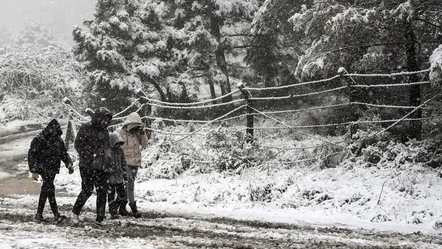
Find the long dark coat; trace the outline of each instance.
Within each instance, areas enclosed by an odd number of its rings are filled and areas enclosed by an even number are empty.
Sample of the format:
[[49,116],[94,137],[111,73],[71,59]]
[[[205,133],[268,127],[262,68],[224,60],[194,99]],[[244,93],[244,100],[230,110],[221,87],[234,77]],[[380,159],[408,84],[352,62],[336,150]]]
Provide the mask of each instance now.
[[112,114],[107,108],[101,107],[94,112],[91,122],[83,124],[80,128],[75,139],[74,146],[77,151],[79,155],[79,168],[84,167],[96,170],[105,170],[106,166],[111,161],[110,155],[109,136],[109,132],[107,128],[100,125],[100,123],[106,116],[112,119]]
[[28,153],[28,161],[29,169],[31,173],[37,173],[41,175],[54,175],[59,173],[61,161],[63,161],[66,166],[72,165],[72,161],[68,153],[67,154],[67,149],[61,136],[63,133],[61,129],[60,125],[56,119],[53,119],[37,136],[33,138]]

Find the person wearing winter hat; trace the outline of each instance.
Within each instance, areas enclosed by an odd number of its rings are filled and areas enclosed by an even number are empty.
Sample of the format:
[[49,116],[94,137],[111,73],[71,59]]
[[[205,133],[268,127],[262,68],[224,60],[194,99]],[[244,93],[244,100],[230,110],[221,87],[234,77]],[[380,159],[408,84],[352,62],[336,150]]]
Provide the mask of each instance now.
[[122,203],[126,202],[126,194],[125,183],[127,182],[126,163],[125,155],[124,151],[121,147],[124,143],[119,133],[114,132],[110,134],[110,143],[112,159],[111,165],[109,168],[109,174],[108,203],[109,211],[112,219],[118,219],[118,210]]
[[78,196],[72,209],[74,223],[78,223],[80,219],[79,215],[88,198],[92,195],[94,186],[97,194],[96,207],[96,211],[97,215],[96,220],[100,224],[104,219],[106,206],[108,173],[107,168],[111,160],[111,156],[109,142],[109,134],[108,127],[112,119],[112,114],[106,107],[100,107],[93,112],[91,122],[82,124],[78,132],[74,142],[74,146],[78,153],[79,157],[79,168],[82,181],[81,186],[81,191]]
[[71,158],[68,153],[67,149],[61,136],[63,133],[59,123],[56,119],[52,119],[49,123],[31,142],[30,148],[28,152],[28,160],[29,170],[32,174],[33,180],[38,180],[38,176],[40,175],[42,179],[42,184],[37,208],[37,212],[34,219],[39,222],[43,222],[47,221],[43,217],[43,212],[46,201],[48,198],[51,209],[56,221],[59,222],[66,217],[59,213],[55,195],[55,188],[54,181],[55,177],[60,171],[60,165],[62,160],[68,169],[71,175],[74,171]]
[[148,138],[146,133],[144,129],[144,126],[138,113],[132,111],[127,117],[123,123],[122,127],[116,131],[120,134],[120,135],[125,143],[122,147],[125,153],[127,165],[127,174],[128,178],[127,187],[127,199],[126,201],[122,203],[119,210],[119,214],[123,216],[128,215],[126,208],[127,201],[129,201],[129,207],[131,208],[133,216],[136,218],[140,218],[141,216],[136,204],[134,192],[135,186],[135,182],[138,170],[141,165],[141,150],[147,147],[148,143]]

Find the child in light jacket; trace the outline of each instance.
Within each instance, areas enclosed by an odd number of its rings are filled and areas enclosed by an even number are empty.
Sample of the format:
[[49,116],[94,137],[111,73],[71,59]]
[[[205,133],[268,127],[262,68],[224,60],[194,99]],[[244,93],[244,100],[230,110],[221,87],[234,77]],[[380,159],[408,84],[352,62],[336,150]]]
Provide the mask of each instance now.
[[140,218],[141,214],[138,210],[135,198],[135,183],[138,172],[138,168],[140,168],[142,164],[142,155],[141,151],[147,147],[148,143],[148,138],[143,124],[141,118],[138,113],[134,112],[129,114],[123,124],[121,129],[117,129],[117,131],[121,136],[125,143],[122,147],[123,147],[126,156],[127,164],[127,172],[128,176],[127,189],[127,198],[126,202],[121,205],[119,211],[120,215],[124,216],[129,214],[126,209],[127,200],[129,203],[129,207],[131,208],[133,217]]
[[108,171],[109,172],[108,187],[109,185],[108,194],[108,200],[109,210],[112,219],[119,219],[118,210],[121,205],[126,202],[126,193],[125,184],[127,181],[126,164],[126,160],[124,151],[121,147],[124,143],[124,142],[120,135],[114,132],[115,133],[110,133],[109,140],[110,145],[112,153],[112,161]]

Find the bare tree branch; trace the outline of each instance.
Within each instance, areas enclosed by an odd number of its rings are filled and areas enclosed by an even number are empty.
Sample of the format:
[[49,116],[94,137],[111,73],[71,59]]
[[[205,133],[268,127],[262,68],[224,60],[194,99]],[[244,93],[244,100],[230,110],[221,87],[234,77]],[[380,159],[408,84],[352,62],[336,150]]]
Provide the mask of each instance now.
[[419,18],[416,18],[417,21],[425,22],[424,23],[440,29],[442,29],[442,26],[435,24],[427,20]]

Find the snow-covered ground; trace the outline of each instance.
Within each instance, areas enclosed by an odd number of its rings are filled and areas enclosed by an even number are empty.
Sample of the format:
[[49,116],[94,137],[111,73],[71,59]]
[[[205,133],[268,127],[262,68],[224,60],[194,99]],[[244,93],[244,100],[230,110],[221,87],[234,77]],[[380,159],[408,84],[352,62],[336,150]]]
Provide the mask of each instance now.
[[[409,233],[420,232],[431,234],[441,234],[437,222],[442,222],[442,178],[437,177],[436,171],[421,167],[408,165],[402,168],[364,168],[356,166],[352,168],[343,167],[318,171],[313,171],[306,169],[294,169],[262,172],[256,169],[247,169],[239,175],[233,175],[226,173],[216,173],[197,175],[183,175],[175,179],[154,179],[137,183],[136,190],[139,208],[146,211],[166,212],[207,217],[219,217],[270,222],[282,222],[292,224],[304,224],[353,228],[360,228]],[[80,193],[80,179],[78,171],[72,176],[63,171],[57,178],[57,186],[64,186],[71,193]],[[253,191],[264,186],[269,186],[269,201],[253,202],[250,197]],[[91,201],[87,203],[92,209],[96,203]],[[140,169],[140,174],[149,169]]]
[[[315,227],[319,228],[330,227],[378,232],[409,234],[420,234],[424,236],[436,236],[441,234],[440,225],[442,221],[442,178],[438,177],[437,171],[416,163],[392,164],[368,167],[360,161],[346,161],[338,167],[321,170],[302,166],[290,167],[255,167],[242,169],[240,173],[227,171],[198,174],[191,170],[187,171],[172,179],[148,179],[156,165],[165,162],[151,161],[152,149],[143,151],[144,167],[140,169],[136,190],[139,209],[146,213],[157,213],[196,219],[222,218],[247,221]],[[76,240],[69,237],[69,230],[56,232],[57,226],[49,228],[55,233],[37,233],[31,228],[27,234],[25,225],[3,221],[0,225],[0,248],[81,248],[169,248],[159,243],[150,244],[144,241],[110,237],[108,241],[97,239]],[[56,178],[56,188],[68,191],[58,198],[58,203],[68,215],[71,206],[80,190],[80,177],[78,169],[70,176],[64,167]],[[24,212],[28,212],[35,207],[38,196],[34,195],[4,197],[1,202],[7,206],[20,207],[27,207]],[[412,248],[442,248],[439,242],[410,245],[406,245]],[[85,209],[94,210],[96,204],[94,195],[86,204]],[[22,146],[16,150],[27,151],[29,144],[17,142],[13,146]],[[48,205],[45,211],[46,216],[51,217]],[[177,226],[185,221],[177,221],[170,226]],[[390,242],[396,247],[400,239]],[[26,161],[19,166],[26,170]],[[78,167],[78,160],[73,166]],[[74,157],[76,152],[71,151]]]

